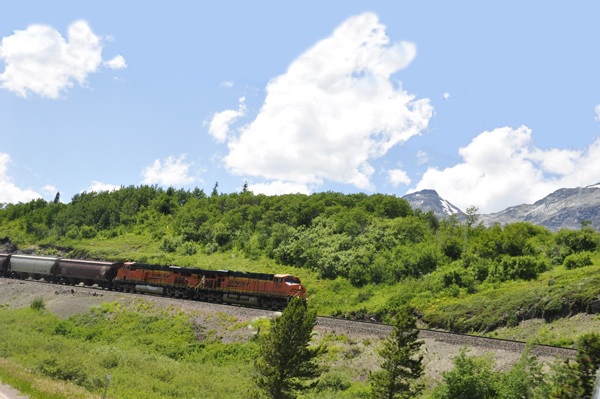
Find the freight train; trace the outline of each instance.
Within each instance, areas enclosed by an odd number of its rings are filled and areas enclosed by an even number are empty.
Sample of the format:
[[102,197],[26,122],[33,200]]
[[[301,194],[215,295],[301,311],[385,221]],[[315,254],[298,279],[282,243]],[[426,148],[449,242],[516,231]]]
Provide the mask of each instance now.
[[0,254],[0,276],[12,278],[42,280],[50,283],[74,285],[94,285],[111,290],[126,292],[137,292],[220,303],[227,303],[274,309],[283,309],[292,298],[300,297],[306,304],[306,289],[298,278],[288,274],[271,274],[236,272],[225,270],[206,270],[173,266],[150,265],[136,262],[109,262],[23,255]]

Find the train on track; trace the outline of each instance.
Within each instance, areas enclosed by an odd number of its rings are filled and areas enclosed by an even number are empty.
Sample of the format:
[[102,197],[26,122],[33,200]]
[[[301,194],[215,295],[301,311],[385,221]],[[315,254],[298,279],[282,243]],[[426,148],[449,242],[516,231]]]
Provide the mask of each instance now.
[[226,270],[206,270],[173,266],[150,265],[134,262],[111,262],[37,256],[0,254],[0,276],[9,278],[43,280],[49,283],[73,285],[92,285],[111,290],[143,293],[220,303],[227,303],[272,309],[283,309],[292,298],[300,297],[306,304],[306,289],[298,278],[288,274],[270,274],[237,272]]

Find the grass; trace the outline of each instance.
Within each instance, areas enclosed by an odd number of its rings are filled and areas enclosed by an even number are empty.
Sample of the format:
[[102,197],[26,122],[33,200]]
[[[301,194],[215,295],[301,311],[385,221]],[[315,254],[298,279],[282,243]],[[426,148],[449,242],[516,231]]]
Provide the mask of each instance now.
[[[202,328],[193,322],[192,315],[172,308],[159,308],[146,301],[139,301],[127,308],[116,302],[92,307],[90,311],[61,320],[58,316],[46,310],[0,308],[0,330],[4,333],[0,344],[0,378],[4,382],[38,399],[89,398],[101,397],[108,373],[112,376],[108,396],[114,398],[245,398],[251,383],[253,372],[253,361],[258,355],[258,343],[256,336],[243,342],[223,343],[209,333],[197,334]],[[357,368],[352,365],[364,351],[363,347],[373,348],[370,342],[362,344],[343,335],[329,334],[321,338],[331,345],[330,354],[323,359],[329,370],[319,387],[306,395],[305,399],[326,397],[355,398],[363,397],[368,388],[362,381],[367,372],[364,368]],[[235,318],[216,313],[210,320],[223,324],[223,328],[233,332],[242,327],[253,329],[259,336],[269,330],[269,320],[259,319],[240,324]]]

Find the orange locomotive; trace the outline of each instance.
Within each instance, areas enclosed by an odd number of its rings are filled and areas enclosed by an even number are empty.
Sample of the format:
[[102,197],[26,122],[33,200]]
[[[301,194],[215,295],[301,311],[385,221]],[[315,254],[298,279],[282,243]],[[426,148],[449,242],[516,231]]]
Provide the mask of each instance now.
[[224,270],[205,270],[172,266],[163,266],[142,264],[134,262],[126,263],[118,272],[113,282],[114,289],[121,291],[139,292],[170,296],[214,302],[222,302],[276,309],[283,309],[292,298],[299,297],[306,302],[306,288],[301,285],[300,279],[291,275],[235,272]]

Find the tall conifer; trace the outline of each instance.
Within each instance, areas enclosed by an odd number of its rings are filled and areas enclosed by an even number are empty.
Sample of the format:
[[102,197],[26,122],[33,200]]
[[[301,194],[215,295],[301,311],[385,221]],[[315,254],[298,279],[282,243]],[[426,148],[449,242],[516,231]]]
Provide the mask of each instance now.
[[410,312],[408,308],[403,308],[395,315],[394,330],[384,342],[383,347],[379,349],[378,353],[384,360],[381,366],[382,370],[370,373],[369,378],[371,382],[372,396],[379,399],[414,398],[423,390],[423,384],[415,384],[416,380],[422,376],[424,368],[423,361],[423,355],[419,354],[423,341],[417,341],[419,332],[416,328],[416,321]]
[[252,393],[254,397],[265,397],[275,399],[295,399],[297,393],[315,386],[318,381],[314,381],[321,373],[321,368],[316,360],[325,349],[323,346],[310,347],[311,335],[316,322],[316,311],[306,311],[305,306],[301,299],[297,298],[291,301],[283,312],[281,316],[271,320],[270,332],[260,339],[260,351],[261,357],[254,363],[258,375],[253,379],[258,390]]

